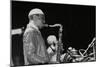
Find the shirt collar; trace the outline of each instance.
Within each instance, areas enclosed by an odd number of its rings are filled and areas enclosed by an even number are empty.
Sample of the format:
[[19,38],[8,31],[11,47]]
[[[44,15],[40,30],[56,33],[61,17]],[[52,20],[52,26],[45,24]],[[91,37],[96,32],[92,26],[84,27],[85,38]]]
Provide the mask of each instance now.
[[35,28],[36,30],[40,30],[38,28],[34,23],[34,21],[30,21],[28,25],[26,26],[30,28],[31,27]]

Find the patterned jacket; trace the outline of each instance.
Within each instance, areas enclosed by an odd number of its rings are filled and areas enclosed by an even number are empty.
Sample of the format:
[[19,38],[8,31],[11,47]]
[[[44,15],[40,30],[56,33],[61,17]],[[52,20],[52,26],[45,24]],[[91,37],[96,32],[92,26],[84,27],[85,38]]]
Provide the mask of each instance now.
[[25,33],[23,37],[23,43],[24,57],[25,65],[32,64],[46,63],[50,62],[49,61],[48,53],[47,53],[44,41],[40,32],[35,29],[36,28],[30,27],[30,30],[26,32]]

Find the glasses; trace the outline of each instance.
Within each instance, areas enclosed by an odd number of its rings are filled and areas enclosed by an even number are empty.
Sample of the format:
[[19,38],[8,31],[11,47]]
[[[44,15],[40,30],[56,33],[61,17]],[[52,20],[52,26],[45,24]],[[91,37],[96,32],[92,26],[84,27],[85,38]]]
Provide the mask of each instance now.
[[44,20],[45,20],[45,16],[42,14],[37,14],[35,15],[39,18],[37,19]]

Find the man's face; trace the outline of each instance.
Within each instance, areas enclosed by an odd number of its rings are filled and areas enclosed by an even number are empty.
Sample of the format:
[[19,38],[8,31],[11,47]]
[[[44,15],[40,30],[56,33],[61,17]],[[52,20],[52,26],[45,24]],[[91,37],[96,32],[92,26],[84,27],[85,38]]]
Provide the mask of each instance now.
[[45,22],[45,18],[43,14],[37,14],[36,16],[35,14],[35,18],[34,21],[35,19],[35,24],[40,28],[42,28]]

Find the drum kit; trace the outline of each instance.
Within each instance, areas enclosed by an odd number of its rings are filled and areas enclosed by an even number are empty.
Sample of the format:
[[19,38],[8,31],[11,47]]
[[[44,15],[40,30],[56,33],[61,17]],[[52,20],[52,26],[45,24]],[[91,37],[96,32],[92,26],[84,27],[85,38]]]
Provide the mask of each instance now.
[[63,26],[61,24],[57,24],[51,25],[46,24],[45,26],[48,27],[59,27],[59,29],[58,34],[59,32],[58,36],[59,36],[58,42],[57,55],[57,62],[61,63],[72,62],[81,62],[94,61],[96,60],[96,38],[94,37],[92,41],[88,46],[87,49],[81,49],[77,50],[73,48],[74,49],[69,49],[65,52],[67,53],[63,53],[66,55],[63,56],[63,60],[61,60],[61,56],[64,55],[60,53],[65,49],[63,49],[62,36]]
[[94,37],[92,41],[88,46],[87,49],[83,49],[75,50],[70,50],[68,49],[64,58],[64,61],[61,62],[82,62],[95,61],[96,59],[96,49],[95,51],[96,45],[95,46],[96,42],[96,38]]

